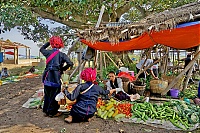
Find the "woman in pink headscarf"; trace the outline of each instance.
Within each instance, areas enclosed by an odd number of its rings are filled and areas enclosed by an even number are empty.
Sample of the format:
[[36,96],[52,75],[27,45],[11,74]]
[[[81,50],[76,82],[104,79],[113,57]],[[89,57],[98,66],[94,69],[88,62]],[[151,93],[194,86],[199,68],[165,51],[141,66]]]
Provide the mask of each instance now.
[[75,90],[71,93],[70,93],[66,90],[65,89],[65,94],[69,100],[73,100],[72,101],[76,99],[77,100],[76,104],[73,105],[69,116],[66,119],[65,117],[65,122],[71,123],[72,121],[74,122],[89,121],[92,116],[93,118],[95,111],[96,113],[96,105],[98,100],[98,96],[101,95],[108,95],[109,93],[111,94],[115,91],[113,90],[103,90],[100,86],[96,85],[93,84],[96,79],[96,69],[90,68],[86,68],[86,69],[82,71],[80,76],[82,80],[86,81],[86,82],[77,86]]

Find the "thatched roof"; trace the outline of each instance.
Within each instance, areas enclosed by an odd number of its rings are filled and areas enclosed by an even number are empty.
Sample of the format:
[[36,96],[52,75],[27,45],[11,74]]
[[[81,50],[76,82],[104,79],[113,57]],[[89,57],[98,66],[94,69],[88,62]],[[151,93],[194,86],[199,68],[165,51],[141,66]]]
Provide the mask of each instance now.
[[191,3],[174,9],[170,9],[157,14],[153,14],[138,22],[131,23],[127,24],[123,23],[112,23],[109,25],[103,27],[88,29],[79,32],[79,37],[91,42],[94,43],[97,41],[104,40],[108,40],[112,43],[110,44],[115,44],[119,43],[119,40],[126,40],[138,37],[139,36],[145,32],[151,31],[152,30],[159,31],[167,29],[172,29],[176,27],[176,25],[182,23],[191,21],[195,19],[200,18],[200,2],[194,2],[196,3]]
[[8,49],[21,48],[31,48],[23,44],[16,42],[11,42],[10,40],[6,40],[6,41],[0,39],[0,48],[4,49]]

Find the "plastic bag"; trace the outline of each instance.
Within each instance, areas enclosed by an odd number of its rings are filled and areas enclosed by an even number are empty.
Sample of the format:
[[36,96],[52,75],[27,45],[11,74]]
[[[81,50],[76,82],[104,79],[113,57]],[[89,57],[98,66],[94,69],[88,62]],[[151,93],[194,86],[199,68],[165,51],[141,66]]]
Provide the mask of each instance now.
[[69,83],[68,78],[69,80],[69,75],[64,73],[64,75],[63,73],[61,77],[63,82],[63,83],[68,84]]
[[61,99],[65,99],[65,94],[62,92],[61,92],[58,94],[57,95],[55,98],[56,101],[60,101]]

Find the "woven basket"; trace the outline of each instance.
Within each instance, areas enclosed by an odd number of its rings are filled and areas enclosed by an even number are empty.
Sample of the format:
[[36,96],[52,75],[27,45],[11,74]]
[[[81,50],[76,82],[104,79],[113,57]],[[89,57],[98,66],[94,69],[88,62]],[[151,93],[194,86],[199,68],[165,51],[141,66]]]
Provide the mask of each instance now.
[[[67,90],[68,88],[68,92],[71,93],[72,93],[72,91],[76,88],[77,84],[69,84]],[[70,100],[66,97],[65,96],[66,100],[66,104],[68,105],[72,105],[76,103],[76,100],[72,101]]]
[[129,85],[128,87],[129,82],[130,81],[126,82],[123,82],[123,88],[126,93],[128,93],[128,89]]
[[164,80],[166,81],[162,80],[151,80],[150,83],[150,89],[152,93],[156,93],[160,94],[161,93],[166,89],[168,85],[168,81]]
[[145,87],[147,86],[140,86],[134,85],[134,88],[136,92],[137,93],[141,96],[143,96],[145,91]]

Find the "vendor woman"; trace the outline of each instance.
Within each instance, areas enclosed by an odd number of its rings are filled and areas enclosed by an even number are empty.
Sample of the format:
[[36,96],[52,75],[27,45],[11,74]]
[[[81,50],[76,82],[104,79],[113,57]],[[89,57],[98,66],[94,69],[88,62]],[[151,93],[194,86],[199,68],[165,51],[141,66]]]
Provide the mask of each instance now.
[[[44,84],[44,102],[43,111],[45,114],[45,116],[48,116],[53,117],[61,115],[61,112],[58,112],[59,107],[58,103],[55,99],[56,95],[61,92],[61,73],[69,68],[73,66],[73,64],[67,56],[67,55],[59,51],[60,48],[64,47],[63,43],[61,38],[57,36],[54,36],[50,38],[50,42],[48,42],[45,44],[40,48],[40,52],[47,58],[46,65],[46,67],[43,74],[42,80]],[[50,46],[50,44],[53,49],[49,50],[45,49]],[[68,65],[63,66],[65,62]]]
[[90,121],[90,120],[94,115],[94,114],[96,111],[96,107],[99,95],[106,95],[110,93],[111,94],[115,91],[113,90],[103,90],[100,86],[96,85],[93,84],[96,79],[96,69],[90,68],[86,68],[86,69],[82,71],[80,76],[82,80],[86,81],[85,83],[81,84],[78,85],[72,93],[70,93],[66,90],[65,89],[65,93],[68,99],[72,101],[76,99],[77,101],[72,107],[70,114],[66,119],[65,117],[65,122],[70,123],[73,121],[73,122]]
[[120,100],[129,100],[133,99],[133,95],[130,95],[126,93],[123,89],[123,85],[122,80],[121,78],[117,78],[115,74],[115,72],[111,71],[110,71],[108,75],[109,77],[109,81],[106,83],[107,89],[108,90],[114,89],[115,95],[114,93],[114,97]]

